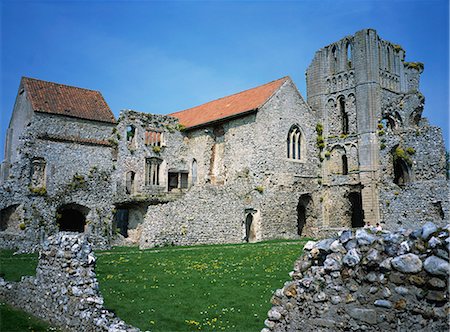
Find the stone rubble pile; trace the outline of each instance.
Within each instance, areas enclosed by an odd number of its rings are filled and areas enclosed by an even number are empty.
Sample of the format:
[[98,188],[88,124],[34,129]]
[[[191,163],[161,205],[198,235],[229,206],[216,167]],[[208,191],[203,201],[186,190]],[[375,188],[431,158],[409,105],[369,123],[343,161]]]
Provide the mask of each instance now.
[[51,237],[43,246],[36,271],[36,277],[23,277],[20,282],[6,282],[0,278],[0,297],[16,307],[21,309],[45,320],[56,326],[69,331],[85,331],[138,332],[139,329],[129,326],[111,312],[103,308],[103,298],[100,293],[94,268],[96,259],[85,234],[63,232]]
[[429,221],[421,228],[414,231],[401,229],[395,232],[377,231],[373,228],[358,229],[355,234],[349,230],[341,233],[339,237],[321,240],[317,242],[309,241],[304,248],[304,255],[295,263],[294,270],[290,273],[292,280],[276,291],[271,301],[273,307],[269,312],[262,332],[279,331],[408,331],[416,330],[425,331],[448,331],[450,308],[448,301],[449,293],[449,274],[450,224],[442,229]]

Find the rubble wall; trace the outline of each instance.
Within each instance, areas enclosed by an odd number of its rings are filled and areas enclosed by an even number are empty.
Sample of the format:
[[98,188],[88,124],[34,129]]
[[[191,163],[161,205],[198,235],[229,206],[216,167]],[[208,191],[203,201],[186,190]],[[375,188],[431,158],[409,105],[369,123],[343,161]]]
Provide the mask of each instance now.
[[441,228],[430,222],[415,231],[402,229],[396,232],[380,231],[373,228],[342,232],[340,236],[315,242],[311,241],[304,246],[304,253],[294,265],[294,270],[290,273],[292,280],[285,283],[284,287],[276,291],[271,301],[273,305],[265,322],[266,327],[261,332],[280,331],[409,331],[413,330],[428,331],[443,331],[449,329],[448,317],[449,305],[448,301],[449,253],[450,239],[449,235],[450,225]]
[[20,282],[6,282],[0,279],[0,297],[10,304],[65,330],[70,331],[95,331],[138,332],[139,330],[126,324],[114,314],[103,307],[103,298],[100,292],[94,268],[96,259],[88,242],[86,236],[72,233],[60,233],[53,237],[50,237],[41,250],[35,277],[23,277]]

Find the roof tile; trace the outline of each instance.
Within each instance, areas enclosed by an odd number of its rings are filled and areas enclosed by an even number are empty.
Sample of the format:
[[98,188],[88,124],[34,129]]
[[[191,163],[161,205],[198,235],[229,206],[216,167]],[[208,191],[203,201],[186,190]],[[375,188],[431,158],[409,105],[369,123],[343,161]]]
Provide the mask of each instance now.
[[195,127],[236,116],[251,111],[256,110],[262,106],[289,78],[290,77],[284,77],[282,78],[263,85],[228,96],[182,111],[170,114],[168,114],[179,119],[180,123],[189,128]]
[[33,111],[67,116],[110,123],[115,123],[116,121],[113,114],[100,92],[92,90],[75,87],[31,78],[23,77],[22,82],[23,86],[28,93],[28,97],[32,105]]

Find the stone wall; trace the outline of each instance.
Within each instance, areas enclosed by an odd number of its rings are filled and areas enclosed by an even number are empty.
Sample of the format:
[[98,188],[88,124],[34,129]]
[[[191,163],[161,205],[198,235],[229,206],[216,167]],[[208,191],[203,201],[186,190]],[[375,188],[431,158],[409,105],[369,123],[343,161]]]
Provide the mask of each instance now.
[[55,236],[49,238],[42,248],[35,277],[23,277],[20,282],[6,282],[0,279],[0,296],[8,303],[67,331],[93,331],[138,332],[139,330],[126,324],[112,313],[103,307],[103,298],[100,292],[94,268],[96,259],[85,235],[69,233],[60,233]]
[[378,231],[374,228],[342,232],[340,236],[315,242],[309,241],[304,248],[304,253],[295,264],[291,273],[292,281],[286,282],[283,288],[276,291],[271,301],[273,306],[268,315],[263,332],[276,331],[394,331],[409,331],[413,330],[430,331],[441,331],[448,330],[449,292],[448,288],[450,239],[449,235],[450,225],[440,228],[432,223],[426,223],[423,227],[413,231],[402,229],[396,232]]

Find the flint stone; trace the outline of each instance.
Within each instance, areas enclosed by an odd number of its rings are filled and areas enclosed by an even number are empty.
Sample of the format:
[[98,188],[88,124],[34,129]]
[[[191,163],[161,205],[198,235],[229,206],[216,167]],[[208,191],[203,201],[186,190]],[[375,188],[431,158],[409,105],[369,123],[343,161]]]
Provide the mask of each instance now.
[[276,309],[272,308],[273,309],[269,310],[268,314],[268,318],[271,320],[275,321],[279,321],[281,318],[282,317],[280,311],[279,313]]
[[395,288],[395,292],[401,295],[405,295],[409,293],[409,292],[408,288],[400,286],[396,287]]
[[375,310],[374,309],[354,308],[349,308],[351,309],[347,309],[348,314],[353,318],[367,323],[373,325],[377,323],[377,314]]
[[345,230],[347,231],[343,231],[340,236],[340,241],[341,243],[345,243],[352,239],[352,231],[350,230]]
[[435,256],[431,256],[426,259],[424,263],[424,267],[427,272],[433,275],[446,276],[449,274],[449,270],[450,266],[448,262],[440,258]]
[[315,241],[309,241],[304,245],[303,249],[306,250],[311,250],[315,246],[317,242]]
[[424,224],[422,228],[421,238],[425,240],[427,240],[430,235],[438,230],[437,226],[433,223],[432,222],[428,222]]
[[373,235],[368,233],[365,229],[358,229],[356,232],[356,237],[358,244],[363,245],[369,245],[376,241],[377,239],[377,237]]
[[379,299],[374,302],[374,305],[378,307],[388,308],[388,309],[392,308],[392,304],[391,302],[387,300],[383,300]]
[[394,268],[399,271],[405,273],[416,273],[421,271],[423,266],[422,262],[418,256],[414,254],[410,253],[398,256],[392,259],[391,263]]
[[343,261],[343,263],[348,266],[352,267],[359,263],[360,262],[360,258],[358,253],[355,248],[348,251],[348,253],[344,256]]
[[433,288],[441,289],[445,288],[446,284],[444,280],[437,278],[431,278],[428,282],[429,285]]
[[325,239],[320,241],[313,247],[323,251],[328,252],[332,249],[330,249],[331,244],[336,240],[334,239]]
[[433,237],[430,238],[428,242],[429,247],[434,248],[442,243],[439,239],[433,236]]
[[335,240],[330,246],[331,251],[345,254],[347,251],[344,247],[339,240]]
[[342,267],[342,257],[340,254],[336,253],[331,253],[333,254],[329,254],[323,264],[325,270],[334,271],[339,271]]

